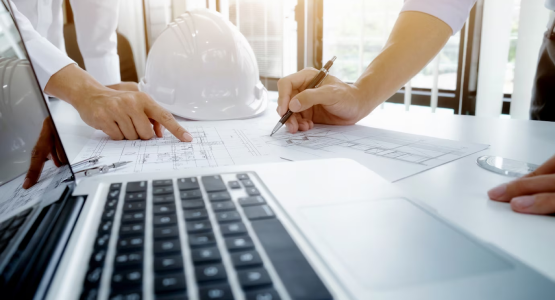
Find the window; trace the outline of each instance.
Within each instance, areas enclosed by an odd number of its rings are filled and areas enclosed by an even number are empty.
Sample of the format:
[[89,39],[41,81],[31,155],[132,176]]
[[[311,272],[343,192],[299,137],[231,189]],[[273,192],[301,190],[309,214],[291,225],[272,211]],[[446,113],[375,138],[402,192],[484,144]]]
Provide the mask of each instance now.
[[[350,1],[332,0],[324,0],[323,19],[323,45],[324,61],[335,55],[338,57],[332,73],[343,81],[354,82],[380,52],[385,44],[403,6],[404,0],[354,0]],[[439,88],[446,90],[455,90],[457,82],[457,69],[458,65],[460,36],[458,32],[448,42],[439,55],[440,62],[439,77]],[[412,79],[412,87],[430,89],[433,81],[432,68],[430,64]]]
[[270,1],[272,0],[229,0],[229,20],[238,27],[241,32],[246,38],[253,49],[257,60],[261,77],[277,79],[297,71],[297,25],[295,19],[295,10],[296,0]]

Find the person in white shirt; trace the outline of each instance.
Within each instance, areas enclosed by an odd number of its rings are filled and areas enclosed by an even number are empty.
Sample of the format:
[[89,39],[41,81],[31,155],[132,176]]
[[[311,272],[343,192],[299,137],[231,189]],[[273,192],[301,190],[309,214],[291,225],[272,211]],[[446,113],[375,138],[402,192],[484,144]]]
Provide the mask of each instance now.
[[[395,93],[432,60],[448,41],[449,37],[461,29],[476,1],[477,0],[406,0],[387,42],[381,52],[370,64],[354,84],[347,84],[333,76],[329,75],[318,89],[304,90],[318,71],[311,67],[278,80],[279,95],[277,112],[282,117],[289,108],[295,114],[285,123],[290,133],[312,129],[315,123],[341,125],[352,125],[363,118]],[[492,200],[510,202],[513,209],[518,212],[537,214],[555,214],[555,155],[534,173],[513,182],[499,186],[489,191],[488,195]],[[543,118],[555,121],[555,20],[548,29],[540,57],[532,105],[531,114],[533,119]],[[555,0],[546,0],[546,7],[555,11]],[[507,5],[512,5],[512,1],[507,1]]]
[[64,46],[62,0],[9,0],[11,9],[23,38],[41,87],[46,94],[66,101],[76,108],[82,118],[88,125],[103,131],[115,140],[128,139],[149,139],[156,135],[162,137],[164,127],[183,142],[192,142],[192,137],[174,118],[172,114],[162,108],[147,94],[139,92],[136,83],[120,83],[119,62],[116,31],[119,5],[117,0],[72,0],[71,4],[75,20],[78,44],[84,59],[87,72],[78,67],[66,54]]

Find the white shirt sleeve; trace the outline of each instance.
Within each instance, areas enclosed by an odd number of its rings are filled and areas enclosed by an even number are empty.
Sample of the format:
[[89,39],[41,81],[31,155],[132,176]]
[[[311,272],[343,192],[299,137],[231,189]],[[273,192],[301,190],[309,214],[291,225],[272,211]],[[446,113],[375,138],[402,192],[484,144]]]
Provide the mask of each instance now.
[[476,1],[477,0],[405,0],[405,2],[402,11],[416,11],[425,13],[436,17],[443,21],[451,27],[454,35],[462,28],[468,17],[470,12]]
[[88,73],[90,74],[103,85],[113,85],[121,82],[119,63],[119,57],[117,53],[117,36],[116,31],[118,20],[118,16],[119,0],[71,0],[72,11],[73,11],[78,43]]
[[14,3],[10,0],[11,9],[23,39],[26,48],[41,87],[43,91],[51,76],[69,64],[74,64],[75,62],[68,57],[64,52],[56,47],[45,38],[40,35],[34,28],[31,23],[22,13],[18,11]]

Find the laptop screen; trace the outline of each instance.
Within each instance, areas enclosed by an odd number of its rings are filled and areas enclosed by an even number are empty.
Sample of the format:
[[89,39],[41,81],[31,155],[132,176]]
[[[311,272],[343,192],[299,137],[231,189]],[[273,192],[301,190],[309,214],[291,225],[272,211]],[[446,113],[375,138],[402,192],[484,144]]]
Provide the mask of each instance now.
[[0,184],[0,221],[4,220],[17,213],[40,202],[49,192],[60,187],[62,180],[72,175],[67,164],[67,160],[48,110],[46,102],[31,65],[19,32],[4,1],[0,5]]

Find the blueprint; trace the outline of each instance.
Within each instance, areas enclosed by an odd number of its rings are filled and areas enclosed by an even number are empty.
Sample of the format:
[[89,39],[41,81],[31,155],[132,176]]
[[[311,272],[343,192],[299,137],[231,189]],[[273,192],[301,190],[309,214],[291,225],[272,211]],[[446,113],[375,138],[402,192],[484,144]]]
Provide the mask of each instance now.
[[395,181],[427,170],[488,148],[488,145],[469,143],[429,137],[363,126],[342,126],[316,125],[312,130],[291,134],[282,129],[272,137],[267,136],[262,138],[267,145],[284,148],[321,158],[344,157],[353,159],[366,166],[383,177],[391,181]]
[[390,181],[395,181],[433,168],[487,148],[487,145],[469,143],[435,138],[361,126],[339,126],[317,125],[310,131],[290,134],[284,128],[273,136],[269,136],[270,129],[275,125],[275,118],[263,118],[240,121],[201,122],[183,122],[182,125],[193,135],[193,143],[182,143],[166,130],[163,138],[154,138],[150,140],[114,141],[100,131],[96,132],[73,162],[79,161],[98,155],[102,157],[98,164],[108,164],[121,161],[133,162],[110,172],[125,173],[150,172],[180,170],[192,168],[211,167],[269,162],[277,162],[329,158],[349,158],[357,161]]
[[284,161],[279,155],[280,150],[269,151],[270,147],[262,140],[252,135],[254,131],[246,124],[236,121],[225,121],[220,123],[216,122],[187,122],[182,124],[194,138],[190,144],[181,142],[166,130],[163,138],[154,138],[150,140],[131,140],[116,141],[112,140],[101,131],[96,131],[93,136],[75,159],[74,162],[80,161],[98,155],[102,157],[98,164],[108,164],[120,161],[131,161],[132,163],[112,171],[119,173],[131,173],[181,170],[191,168],[224,166],[242,164],[265,162]]

